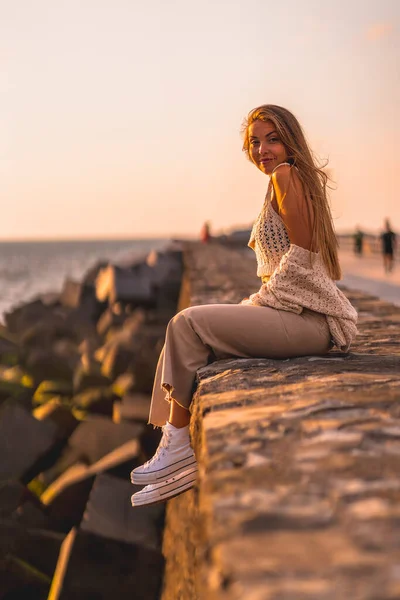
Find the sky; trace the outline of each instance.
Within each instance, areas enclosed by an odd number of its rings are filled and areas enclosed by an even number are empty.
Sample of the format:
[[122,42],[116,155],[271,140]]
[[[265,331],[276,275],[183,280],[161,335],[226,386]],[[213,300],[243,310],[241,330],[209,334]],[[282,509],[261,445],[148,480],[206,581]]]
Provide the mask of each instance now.
[[243,119],[253,107],[266,103],[283,105],[297,116],[317,157],[328,160],[335,189],[331,194],[332,212],[338,232],[359,226],[377,232],[387,216],[395,228],[400,229],[399,175],[400,171],[400,2],[396,0],[287,0],[273,3],[260,0],[71,0],[0,0],[0,191],[1,199],[0,240],[197,236],[204,221],[209,220],[215,233],[249,226],[260,210],[269,179],[245,159],[240,132]]

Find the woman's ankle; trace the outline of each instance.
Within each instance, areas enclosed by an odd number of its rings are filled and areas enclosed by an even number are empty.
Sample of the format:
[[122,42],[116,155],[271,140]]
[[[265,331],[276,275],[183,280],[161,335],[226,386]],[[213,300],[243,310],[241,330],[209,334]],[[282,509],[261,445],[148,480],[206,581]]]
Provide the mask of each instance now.
[[189,425],[190,421],[190,414],[189,410],[183,407],[179,404],[173,399],[171,399],[170,413],[168,421],[172,425],[176,428],[179,429],[183,428]]

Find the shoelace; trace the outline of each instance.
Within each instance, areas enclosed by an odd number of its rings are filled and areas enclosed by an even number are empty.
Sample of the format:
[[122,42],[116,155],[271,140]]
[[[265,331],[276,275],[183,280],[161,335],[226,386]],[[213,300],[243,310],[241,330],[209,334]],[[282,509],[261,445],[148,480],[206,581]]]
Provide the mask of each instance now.
[[168,430],[163,427],[163,435],[161,439],[160,443],[154,455],[150,460],[146,462],[145,466],[147,467],[152,465],[160,460],[163,455],[165,450],[169,447],[171,440],[171,434]]

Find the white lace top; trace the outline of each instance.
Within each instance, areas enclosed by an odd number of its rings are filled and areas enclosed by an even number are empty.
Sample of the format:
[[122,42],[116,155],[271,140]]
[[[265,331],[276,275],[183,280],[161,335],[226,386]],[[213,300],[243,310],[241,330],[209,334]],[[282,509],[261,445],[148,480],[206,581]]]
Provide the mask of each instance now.
[[271,205],[272,192],[269,188],[263,209],[253,227],[249,243],[256,253],[258,265],[257,275],[261,276],[272,275],[267,283],[262,284],[258,292],[251,295],[249,299],[242,300],[242,304],[258,306],[266,306],[299,314],[306,308],[325,315],[335,346],[347,352],[357,332],[357,312],[328,274],[319,253],[314,253],[290,243],[286,227]]
[[277,214],[272,205],[273,193],[273,185],[270,181],[264,204],[260,213],[253,226],[248,244],[255,252],[257,261],[257,277],[270,276],[278,266],[283,255],[289,250],[290,244],[290,240],[285,226],[280,216]]

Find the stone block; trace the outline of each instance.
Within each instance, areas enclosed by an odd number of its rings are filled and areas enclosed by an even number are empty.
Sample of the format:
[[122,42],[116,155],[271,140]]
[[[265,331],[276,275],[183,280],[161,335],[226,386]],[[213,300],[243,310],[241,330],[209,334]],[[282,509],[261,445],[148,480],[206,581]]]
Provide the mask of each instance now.
[[90,388],[108,387],[110,384],[110,380],[101,370],[100,365],[92,361],[87,365],[85,365],[81,362],[76,368],[73,377],[73,389],[75,394],[78,394]]
[[[92,597],[98,600],[107,600],[111,597],[116,597],[120,600],[158,600],[161,587],[163,564],[163,559],[160,552],[134,544],[127,544],[104,538],[79,530],[75,534],[70,543],[67,551],[60,555],[60,570],[57,566],[56,576],[52,588],[52,597],[61,600],[87,600]],[[57,570],[60,574],[57,578]]]
[[127,316],[122,312],[116,312],[115,307],[119,305],[114,305],[108,307],[102,314],[97,323],[97,331],[100,336],[105,336],[111,328],[118,328],[122,326]]
[[[102,457],[96,462],[89,465],[83,462],[76,462],[68,468],[63,468],[58,476],[41,495],[41,500],[46,507],[53,528],[66,532],[73,526],[80,522],[91,490],[94,479],[99,473],[107,473],[129,481],[130,470],[139,464],[138,460],[140,449],[140,445],[137,439],[131,439]],[[47,472],[43,476],[48,477]]]
[[30,351],[24,361],[24,365],[37,384],[44,380],[53,379],[70,380],[74,371],[76,363],[75,359],[71,361],[67,358],[57,355],[50,346],[48,349],[44,348],[35,348]]
[[125,443],[137,437],[142,431],[142,426],[129,423],[114,424],[111,420],[101,416],[96,416],[92,415],[89,419],[81,423],[75,430],[69,439],[68,447],[76,451],[80,459],[90,464],[97,462],[98,460]]
[[147,423],[148,419],[151,400],[150,395],[131,392],[123,396],[122,400],[118,402],[114,402],[113,421],[117,423],[124,421],[138,421]]
[[79,421],[74,416],[69,408],[61,403],[59,399],[49,401],[33,410],[33,416],[38,420],[49,420],[55,424],[57,428],[57,436],[58,440],[67,440],[78,425]]
[[18,479],[22,478],[27,472],[31,470],[39,459],[51,451],[57,440],[57,425],[50,421],[38,421],[28,412],[16,403],[8,400],[0,409],[0,480],[9,478]]
[[138,510],[131,508],[130,496],[140,488],[133,486],[128,479],[123,479],[104,473],[96,476],[88,501],[81,525],[82,530],[99,536],[124,542],[129,544],[136,543],[148,548],[161,549],[161,533],[164,510],[164,505],[160,504],[149,506],[139,507]]
[[48,318],[53,312],[53,308],[44,304],[42,300],[39,298],[30,302],[14,308],[10,311],[5,313],[4,318],[7,329],[14,334],[20,334],[40,320]]
[[133,266],[129,269],[110,265],[100,271],[96,281],[96,297],[101,302],[108,301],[110,305],[119,302],[126,302],[141,305],[146,305],[154,303],[153,290],[153,282],[151,268],[142,263]]
[[72,385],[70,382],[63,380],[46,380],[41,382],[35,391],[33,397],[33,401],[35,405],[43,404],[56,397],[61,398],[69,398],[72,394]]
[[114,399],[117,397],[109,387],[102,387],[98,388],[89,388],[75,395],[72,399],[72,406],[80,411],[86,411],[92,414],[95,414],[112,417],[113,412]]
[[107,352],[101,365],[101,373],[109,380],[113,380],[127,371],[132,361],[132,350],[121,344],[114,344]]
[[[80,423],[71,435],[57,462],[49,469],[41,474],[42,481],[47,486],[63,475],[63,473],[76,464],[83,467],[83,477],[87,477],[86,466],[96,464],[111,453],[115,452],[116,465],[123,461],[126,451],[128,457],[139,453],[139,445],[135,440],[143,433],[143,425],[128,423],[117,424],[102,416],[92,415],[85,421]],[[118,448],[123,448],[132,441],[132,449],[129,445],[118,456]],[[75,477],[75,472],[71,475]]]

